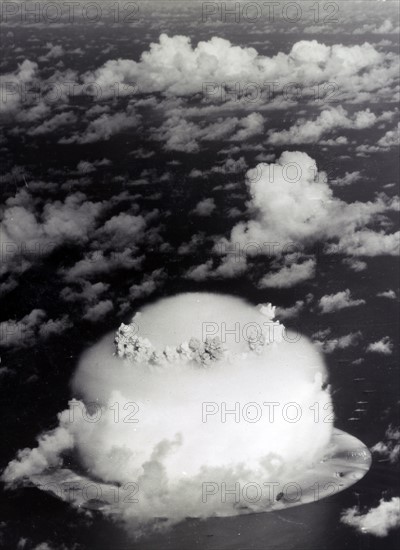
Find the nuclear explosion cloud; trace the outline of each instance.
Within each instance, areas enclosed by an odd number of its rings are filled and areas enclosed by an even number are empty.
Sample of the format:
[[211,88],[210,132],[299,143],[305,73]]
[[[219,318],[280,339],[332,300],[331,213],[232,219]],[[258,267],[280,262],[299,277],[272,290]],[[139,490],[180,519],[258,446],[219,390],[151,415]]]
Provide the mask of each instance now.
[[[41,436],[37,449],[20,451],[3,473],[3,480],[10,486],[27,480],[66,499],[58,485],[68,482],[96,481],[97,488],[94,500],[104,512],[114,514],[132,524],[150,524],[160,517],[175,522],[191,517],[225,516],[248,512],[268,511],[294,502],[293,496],[275,491],[286,485],[301,487],[305,478],[312,487],[315,464],[323,469],[327,449],[336,452],[339,447],[334,443],[333,412],[323,359],[314,346],[305,338],[286,330],[274,317],[274,309],[271,305],[255,307],[238,298],[208,293],[188,293],[164,299],[147,306],[133,317],[131,324],[122,324],[116,333],[109,334],[84,354],[72,382],[75,399],[70,402],[70,408],[59,414],[59,427]],[[86,473],[84,478],[66,468],[71,452]],[[256,493],[244,499],[240,489],[246,486],[256,488]],[[84,499],[75,492],[70,504],[81,505]],[[296,504],[312,500],[299,494]],[[235,488],[234,498],[225,491]]]

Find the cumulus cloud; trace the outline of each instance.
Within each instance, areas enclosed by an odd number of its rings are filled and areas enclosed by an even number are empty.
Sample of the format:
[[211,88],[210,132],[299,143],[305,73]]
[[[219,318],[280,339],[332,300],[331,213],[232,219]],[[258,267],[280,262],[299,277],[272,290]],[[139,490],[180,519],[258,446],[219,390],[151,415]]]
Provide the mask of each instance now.
[[68,196],[63,203],[59,200],[45,204],[41,213],[34,213],[34,200],[29,196],[30,202],[25,206],[14,204],[10,198],[3,209],[2,221],[0,225],[0,244],[3,252],[0,270],[0,275],[11,272],[15,273],[26,271],[29,267],[47,256],[57,247],[65,243],[69,243],[82,245],[87,242],[104,207],[103,203],[88,201],[83,193],[78,192]]
[[355,272],[359,272],[364,271],[367,267],[367,263],[364,261],[354,258],[349,257],[351,258],[343,258],[342,263],[348,267],[353,271]]
[[50,319],[41,324],[39,328],[39,336],[41,339],[45,339],[51,336],[60,334],[72,326],[72,322],[69,320],[68,315],[65,315],[60,318],[54,320]]
[[103,250],[109,249],[114,251],[123,250],[134,245],[144,237],[144,233],[147,226],[145,218],[141,215],[134,215],[124,212],[122,212],[109,219],[96,231],[92,244],[95,248],[98,242]]
[[47,319],[47,315],[45,311],[41,309],[35,309],[19,320],[11,320],[0,322],[0,346],[7,348],[19,347],[19,348],[32,346],[40,339],[44,340],[54,335],[60,334],[72,326],[72,324],[67,315],[57,319]]
[[111,300],[102,300],[94,305],[89,307],[83,316],[83,319],[87,320],[91,322],[97,322],[102,319],[113,310],[114,306]]
[[23,97],[21,92],[33,82],[37,76],[38,64],[27,59],[26,59],[22,63],[18,65],[18,69],[12,73],[2,75],[0,79],[0,89],[1,93],[0,110],[0,114],[5,115],[9,113],[14,113],[20,106]]
[[353,307],[367,303],[362,299],[354,299],[351,297],[351,293],[349,289],[344,290],[346,291],[341,291],[335,294],[328,295],[324,295],[319,301],[319,306],[322,313],[330,313],[344,309],[349,307]]
[[315,259],[310,258],[301,263],[291,263],[288,265],[284,265],[278,272],[269,273],[262,278],[258,283],[259,288],[289,288],[302,283],[310,279],[314,278],[315,274],[316,263]]
[[77,168],[77,172],[84,175],[95,172],[96,171],[98,167],[108,166],[112,164],[110,160],[109,160],[105,158],[103,160],[99,160],[91,162],[82,160],[78,163]]
[[148,246],[154,246],[162,241],[159,232],[162,226],[152,225],[158,220],[159,210],[154,210],[149,212],[138,215],[122,212],[113,216],[91,232],[89,245],[92,250],[87,251],[83,258],[70,267],[63,268],[58,271],[68,283],[78,282],[82,279],[92,279],[101,274],[107,274],[117,270],[136,270],[140,268],[144,260],[144,255],[139,249]]
[[78,279],[79,285],[79,289],[70,287],[69,286],[62,289],[61,296],[65,301],[70,302],[81,302],[94,303],[98,301],[99,297],[103,294],[108,291],[110,285],[99,282],[93,284],[89,282],[82,279]]
[[325,353],[332,353],[337,350],[342,350],[354,346],[358,344],[362,336],[361,332],[359,331],[345,335],[340,337],[328,339],[318,339],[318,337],[325,336],[331,332],[328,330],[316,335],[317,338],[313,340],[315,345],[316,345]]
[[319,43],[315,40],[302,40],[294,44],[288,53],[281,52],[271,57],[261,55],[253,48],[234,46],[226,39],[214,37],[207,41],[200,41],[194,48],[190,42],[190,38],[185,36],[169,36],[161,34],[158,43],[151,43],[149,51],[143,52],[139,62],[128,59],[109,60],[100,68],[84,75],[84,82],[95,82],[104,90],[111,90],[116,81],[131,87],[133,82],[141,92],[162,92],[171,96],[201,94],[205,85],[212,85],[211,92],[207,97],[221,102],[221,83],[253,82],[261,84],[265,82],[292,82],[312,86],[316,83],[335,82],[341,91],[345,90],[356,96],[360,90],[370,92],[382,89],[382,80],[387,87],[397,80],[398,65],[396,57],[379,51],[370,44],[347,46],[338,43],[331,46]]
[[181,109],[177,110],[176,109],[166,113],[169,115],[160,127],[153,130],[153,138],[164,142],[166,151],[179,151],[189,153],[194,153],[200,150],[199,142],[215,141],[223,139],[229,139],[233,141],[240,141],[248,139],[253,136],[261,133],[263,129],[263,116],[257,113],[253,113],[243,118],[233,117],[219,118],[214,122],[210,123],[197,121],[188,120],[184,117]]
[[354,233],[343,234],[340,238],[338,243],[327,244],[326,250],[328,254],[346,254],[354,256],[365,256],[370,257],[383,255],[396,256],[399,254],[400,246],[400,231],[393,233],[387,234],[382,231],[375,231],[368,229],[362,229]]
[[85,130],[81,135],[75,134],[70,137],[64,137],[59,140],[59,143],[64,144],[78,143],[79,144],[88,144],[100,141],[107,141],[114,135],[126,130],[129,130],[139,126],[141,121],[140,116],[136,114],[134,109],[131,107],[125,112],[119,112],[112,114],[104,113],[94,120],[90,122]]
[[382,339],[375,342],[371,343],[368,345],[366,350],[367,352],[378,353],[384,355],[391,355],[393,351],[394,346],[389,336],[384,336]]
[[113,271],[123,269],[139,269],[144,259],[144,256],[137,256],[137,249],[133,242],[130,247],[116,252],[110,251],[109,253],[99,249],[86,253],[83,259],[78,261],[70,268],[61,269],[60,273],[67,282],[79,281],[82,277],[88,279],[106,273],[110,273]]
[[71,111],[66,111],[57,115],[45,121],[41,124],[28,130],[27,134],[33,137],[42,135],[54,132],[58,130],[59,128],[76,123],[78,119],[76,115]]
[[[0,90],[1,94],[0,105],[0,115],[5,121],[13,123],[12,134],[17,135],[28,132],[29,135],[39,135],[54,131],[64,125],[75,122],[75,116],[72,112],[62,113],[56,113],[52,118],[50,115],[56,103],[58,109],[68,104],[68,87],[73,84],[78,86],[76,72],[68,69],[64,71],[56,70],[46,78],[39,69],[38,64],[26,58],[12,73],[0,75]],[[35,124],[49,115],[51,122],[39,124],[35,133]],[[22,123],[24,127],[19,127],[15,123]],[[34,125],[27,129],[25,124]],[[53,53],[60,52],[57,47]],[[38,99],[38,90],[40,90],[40,96]]]
[[371,451],[382,457],[383,457],[393,464],[399,460],[400,456],[400,429],[393,426],[394,425],[389,425],[385,433],[384,441],[380,441],[372,447],[371,446]]
[[200,216],[205,217],[209,216],[213,213],[216,208],[215,201],[213,198],[206,198],[198,203],[193,211],[193,213],[194,213]]
[[293,306],[285,308],[283,307],[276,307],[275,314],[276,312],[276,317],[283,320],[298,317],[298,316],[302,310],[303,311],[305,304],[304,300],[298,300]]
[[189,269],[186,274],[186,278],[200,282],[208,279],[233,278],[242,275],[247,269],[247,265],[246,258],[243,257],[237,258],[233,256],[226,256],[216,268],[212,259],[208,260],[204,263]]
[[396,293],[394,290],[390,289],[389,290],[377,293],[377,297],[382,297],[390,299],[395,299],[397,298]]
[[389,130],[377,141],[376,145],[368,145],[364,144],[356,146],[356,151],[361,155],[370,153],[381,152],[385,152],[390,150],[390,149],[398,147],[400,143],[400,122],[393,130]]
[[263,116],[259,113],[252,113],[241,120],[240,123],[241,128],[231,137],[231,141],[245,141],[254,136],[261,134],[263,130],[264,122]]
[[352,184],[360,180],[361,176],[360,171],[346,172],[348,171],[346,171],[344,176],[337,178],[333,179],[331,183],[332,185],[341,186],[347,186]]
[[378,141],[378,146],[385,149],[389,149],[393,147],[398,147],[400,143],[400,124],[399,122],[397,126],[394,130],[390,130],[385,133]]
[[42,62],[45,62],[51,60],[51,61],[55,59],[59,58],[65,55],[65,51],[62,45],[54,45],[54,44],[50,42],[46,44],[46,49],[47,47],[48,51],[45,55],[39,57],[38,60]]
[[186,255],[194,253],[198,248],[201,245],[205,242],[205,232],[200,232],[195,234],[191,237],[190,241],[182,243],[179,247],[177,251],[178,255]]
[[341,521],[345,524],[356,528],[359,532],[371,534],[380,537],[386,537],[391,530],[400,527],[400,497],[393,497],[389,502],[381,499],[378,506],[374,508],[370,508],[367,512],[362,513],[359,507],[355,507],[347,509],[342,512]]
[[300,119],[288,130],[277,131],[275,130],[270,130],[269,135],[268,142],[273,145],[313,143],[317,141],[326,133],[338,128],[362,129],[367,128],[375,124],[378,119],[375,114],[368,109],[364,111],[360,111],[349,117],[347,111],[340,106],[338,107],[324,110],[315,120]]
[[229,157],[220,164],[211,168],[211,172],[214,173],[227,174],[232,176],[234,174],[240,174],[238,175],[244,174],[248,167],[248,166],[243,156],[242,156],[237,159],[232,159],[234,158]]
[[[299,251],[318,242],[325,242],[325,251],[329,254],[341,253],[356,256],[362,255],[371,256],[395,253],[398,234],[390,234],[365,228],[365,225],[374,221],[383,223],[382,214],[398,208],[398,198],[389,199],[386,195],[378,195],[375,201],[347,203],[335,197],[327,182],[326,174],[318,171],[315,161],[304,152],[286,152],[274,163],[268,164],[262,163],[247,172],[246,183],[250,197],[247,204],[251,217],[250,221],[237,223],[231,231],[229,239],[222,238],[216,242],[215,251],[223,256],[225,251],[239,247],[244,255],[252,256],[270,253],[272,243],[275,254],[282,254],[286,246],[294,246]],[[314,267],[313,260],[309,259],[299,266],[284,266],[282,274],[287,278],[298,275],[301,281],[312,276]],[[272,284],[278,282],[279,276],[273,277]],[[267,274],[267,281],[271,280]]]
[[95,220],[102,210],[103,204],[86,201],[86,196],[82,193],[78,192],[67,197],[64,202],[58,201],[46,204],[39,219],[24,207],[20,206],[10,206],[4,210],[2,225],[2,238],[6,241],[14,243],[27,242],[34,240],[52,240],[57,244],[66,240],[85,242],[89,232],[94,226]]
[[[129,289],[129,297],[131,301],[143,298],[151,295],[162,285],[165,280],[167,276],[164,270],[160,268],[147,275],[145,275],[141,283],[131,285]],[[121,311],[126,311],[127,307],[125,303]]]
[[374,24],[365,24],[360,28],[355,29],[353,32],[355,34],[363,34],[367,33],[380,34],[394,34],[398,35],[400,32],[400,27],[395,25],[388,17],[380,25]]

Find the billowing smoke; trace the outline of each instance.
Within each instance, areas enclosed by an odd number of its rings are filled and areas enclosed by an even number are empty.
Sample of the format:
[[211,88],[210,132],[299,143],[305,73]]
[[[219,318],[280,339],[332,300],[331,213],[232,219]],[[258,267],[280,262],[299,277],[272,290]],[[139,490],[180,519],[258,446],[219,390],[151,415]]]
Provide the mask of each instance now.
[[[271,305],[255,307],[238,298],[208,293],[188,293],[160,300],[135,315],[130,325],[121,325],[116,334],[109,334],[83,355],[72,383],[75,399],[59,417],[61,426],[40,437],[38,449],[21,451],[4,472],[3,479],[8,485],[50,471],[62,471],[62,459],[73,450],[74,456],[89,479],[123,488],[131,486],[133,498],[120,498],[112,507],[114,513],[133,524],[154,522],[155,518],[167,518],[172,522],[191,517],[222,516],[269,509],[279,503],[271,498],[270,489],[273,484],[297,484],[315,461],[320,460],[330,440],[333,426],[331,404],[324,363],[319,353],[305,337],[286,330],[274,317],[274,309]],[[228,490],[249,488],[248,498],[237,501]]]

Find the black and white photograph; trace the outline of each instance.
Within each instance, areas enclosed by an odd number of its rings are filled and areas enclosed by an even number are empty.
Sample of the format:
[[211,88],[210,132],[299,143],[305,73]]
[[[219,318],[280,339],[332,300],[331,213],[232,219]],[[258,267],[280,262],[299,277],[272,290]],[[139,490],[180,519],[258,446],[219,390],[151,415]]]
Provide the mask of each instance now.
[[399,348],[400,0],[0,0],[0,401],[3,432],[0,449],[0,550],[393,550],[400,545],[400,403]]

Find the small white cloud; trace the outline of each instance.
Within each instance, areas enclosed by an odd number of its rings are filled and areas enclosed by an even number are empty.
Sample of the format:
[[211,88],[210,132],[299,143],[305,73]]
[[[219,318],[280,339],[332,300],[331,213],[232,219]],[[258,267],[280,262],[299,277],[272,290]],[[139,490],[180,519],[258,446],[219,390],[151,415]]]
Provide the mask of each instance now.
[[400,142],[400,122],[397,127],[392,130],[387,131],[377,142],[376,145],[363,144],[356,147],[357,153],[364,155],[370,153],[372,153],[391,150],[391,148],[398,147]]
[[231,141],[245,141],[257,134],[262,134],[264,122],[263,117],[260,113],[252,113],[240,121],[240,128],[235,135],[231,137]]
[[5,348],[22,347],[27,347],[31,346],[39,339],[46,339],[53,335],[60,334],[72,326],[67,314],[61,318],[53,320],[53,319],[46,320],[47,315],[45,311],[40,309],[34,309],[30,313],[19,320],[11,320],[0,322],[0,346]]
[[60,45],[54,45],[51,43],[47,43],[45,47],[49,50],[48,51],[45,55],[38,57],[39,61],[47,61],[55,59],[62,57],[65,53],[65,52],[64,48]]
[[348,334],[340,337],[326,340],[320,339],[314,340],[314,344],[318,346],[323,352],[328,353],[332,353],[337,350],[341,350],[353,346],[357,345],[362,335],[360,331],[356,331],[358,332]]
[[96,322],[103,319],[107,314],[113,310],[113,303],[109,300],[103,300],[93,306],[89,307],[85,314],[84,313],[83,319],[87,320],[91,322]]
[[129,292],[129,296],[132,301],[141,298],[148,296],[155,292],[163,283],[167,276],[163,269],[159,269],[154,271],[149,275],[145,276],[143,280],[140,284],[135,284],[130,287]]
[[358,272],[364,271],[367,267],[367,263],[365,261],[359,260],[355,258],[346,258],[342,260],[342,263],[346,265],[350,269],[353,271]]
[[45,339],[51,336],[60,334],[69,328],[72,327],[72,323],[69,319],[67,314],[60,318],[55,320],[51,319],[40,325],[38,333],[40,338]]
[[392,342],[389,336],[385,336],[380,340],[369,344],[366,350],[368,352],[372,352],[379,353],[385,355],[391,355],[394,347]]
[[95,171],[96,171],[97,167],[108,166],[112,164],[110,160],[109,160],[105,158],[103,160],[99,160],[92,162],[87,161],[83,160],[78,163],[77,168],[77,173],[85,175],[91,173]]
[[382,297],[390,299],[396,299],[397,296],[396,295],[395,291],[390,289],[390,290],[385,291],[378,293],[377,292],[377,297]]
[[185,276],[189,279],[197,281],[203,281],[208,279],[231,278],[242,275],[247,269],[246,257],[240,257],[238,258],[233,255],[224,257],[221,263],[218,267],[214,268],[213,264],[213,260],[209,260],[204,263],[189,269]]
[[347,111],[340,106],[339,107],[324,110],[315,120],[309,120],[302,118],[297,120],[296,123],[287,130],[276,131],[271,129],[269,133],[268,143],[275,145],[312,143],[317,141],[326,133],[339,128],[358,129],[364,129],[372,126],[377,122],[378,117],[368,109],[356,112],[353,116],[349,116]]
[[381,499],[377,507],[369,509],[366,513],[361,514],[359,507],[355,507],[344,510],[341,517],[341,522],[357,529],[357,531],[374,535],[378,537],[383,537],[387,536],[390,530],[400,527],[400,497],[394,497],[389,501],[385,501]]
[[282,320],[293,318],[298,316],[300,312],[304,309],[305,302],[302,300],[298,300],[293,306],[286,308],[277,306],[275,310],[275,315],[277,319]]
[[318,303],[322,313],[330,313],[344,309],[350,307],[361,305],[367,303],[362,299],[352,299],[351,294],[349,288],[344,291],[338,292],[339,293],[323,296]]
[[70,143],[86,144],[109,140],[112,136],[134,127],[139,128],[141,118],[135,113],[134,107],[129,107],[126,112],[117,112],[111,115],[104,113],[94,120],[92,120],[84,131],[82,135],[75,134],[70,137],[64,137],[59,140],[59,144],[72,144]]
[[185,242],[180,245],[177,251],[178,255],[185,255],[192,254],[204,243],[205,239],[205,233],[201,232],[197,234],[194,234],[191,238],[189,242]]
[[193,168],[189,174],[188,177],[193,178],[199,178],[203,177],[203,172],[201,170],[194,168]]
[[350,173],[346,171],[345,175],[339,178],[332,180],[332,185],[341,186],[347,186],[352,184],[360,180],[361,176],[359,171],[355,171]]
[[258,283],[259,288],[289,288],[313,278],[315,274],[316,261],[312,258],[300,263],[294,263],[288,266],[284,266],[277,272],[265,275]]
[[213,198],[208,198],[203,200],[198,203],[193,211],[193,213],[197,214],[199,216],[206,217],[211,215],[216,208],[215,202]]
[[50,133],[57,131],[61,127],[73,124],[78,120],[75,114],[71,111],[67,111],[62,113],[57,114],[53,117],[45,121],[37,127],[30,129],[27,133],[33,137],[42,135]]
[[204,263],[194,267],[190,268],[186,274],[186,278],[196,281],[204,281],[212,276],[212,267],[213,263],[212,260],[208,260],[208,261]]
[[372,447],[371,451],[377,454],[386,458],[389,462],[393,464],[397,462],[400,456],[400,444],[394,444],[390,441],[386,443],[384,442],[379,442]]
[[375,231],[368,229],[362,229],[354,233],[348,233],[341,236],[338,244],[330,244],[325,251],[329,254],[347,254],[355,256],[371,256],[369,257],[384,255],[398,256],[399,252],[400,231],[390,234],[386,234],[382,231]]

